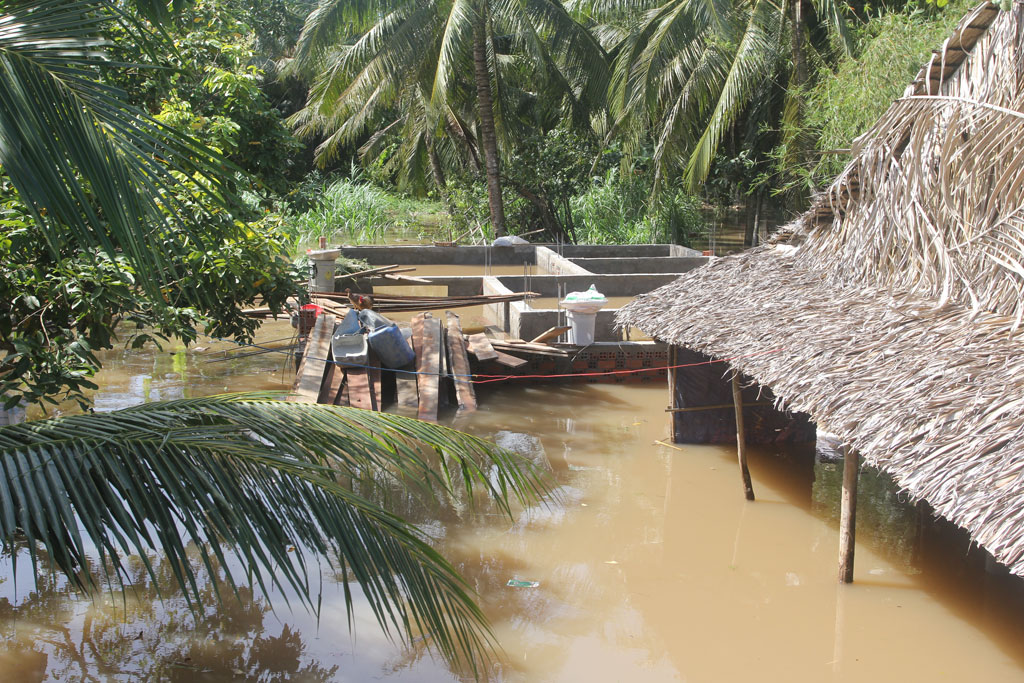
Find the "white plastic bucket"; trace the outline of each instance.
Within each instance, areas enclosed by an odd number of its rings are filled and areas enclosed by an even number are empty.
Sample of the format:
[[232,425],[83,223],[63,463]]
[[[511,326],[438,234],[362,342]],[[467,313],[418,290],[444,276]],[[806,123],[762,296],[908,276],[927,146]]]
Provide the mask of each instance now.
[[571,327],[571,343],[581,346],[593,345],[594,341],[597,313],[583,313],[569,310],[567,313],[568,320]]

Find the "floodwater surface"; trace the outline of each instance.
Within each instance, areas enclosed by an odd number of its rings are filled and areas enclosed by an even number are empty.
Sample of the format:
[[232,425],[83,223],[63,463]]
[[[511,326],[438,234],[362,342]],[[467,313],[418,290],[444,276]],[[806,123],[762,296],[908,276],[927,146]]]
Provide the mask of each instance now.
[[[481,389],[479,413],[455,419],[454,426],[495,440],[551,470],[558,500],[504,516],[407,510],[474,587],[504,652],[487,677],[500,681],[787,681],[1020,681],[1024,676],[1024,601],[1019,580],[986,571],[984,557],[947,526],[902,501],[882,477],[863,473],[855,584],[838,585],[836,515],[839,466],[815,460],[812,449],[754,450],[749,458],[757,501],[745,502],[732,447],[663,445],[669,430],[664,386],[595,385],[518,385]],[[123,604],[120,595],[83,599],[49,578],[34,590],[23,553],[16,583],[8,572],[0,580],[0,681],[399,681],[467,681],[468,675],[451,672],[421,644],[406,650],[382,637],[361,595],[355,594],[355,635],[349,632],[341,583],[326,574],[321,618],[290,608],[274,593],[272,612],[260,596],[207,604],[208,621],[197,626],[173,591],[161,602],[140,569],[138,587]],[[95,400],[105,410],[150,399],[286,386],[292,377],[280,367],[290,361],[277,353],[207,364],[224,352],[212,344],[205,351],[164,349],[109,354]],[[288,336],[272,324],[263,329],[266,340]],[[532,588],[507,587],[509,578],[540,583]]]

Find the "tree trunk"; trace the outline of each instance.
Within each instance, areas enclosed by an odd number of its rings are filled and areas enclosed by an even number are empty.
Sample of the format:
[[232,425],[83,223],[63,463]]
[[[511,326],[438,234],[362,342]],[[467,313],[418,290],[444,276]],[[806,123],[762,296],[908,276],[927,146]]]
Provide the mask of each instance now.
[[428,153],[433,179],[438,192],[446,207],[449,205],[449,198],[446,184],[446,180],[442,166],[433,143],[428,144]]
[[809,78],[807,62],[804,31],[803,0],[791,0],[791,48],[793,63],[793,73],[790,83],[791,88],[799,88],[806,84]]
[[474,25],[473,48],[474,70],[480,126],[481,145],[483,149],[491,220],[496,238],[505,235],[505,220],[501,189],[499,161],[496,138],[490,76],[487,59],[485,18],[480,7]]

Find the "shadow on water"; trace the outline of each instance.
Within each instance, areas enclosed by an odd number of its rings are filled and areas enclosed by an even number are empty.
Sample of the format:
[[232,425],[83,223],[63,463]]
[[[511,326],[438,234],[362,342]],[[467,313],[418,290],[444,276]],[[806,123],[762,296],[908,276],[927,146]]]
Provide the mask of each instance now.
[[[1009,657],[1024,668],[1024,653],[1020,646],[1024,633],[1024,578],[1012,575],[983,549],[970,541],[967,531],[936,515],[926,503],[910,501],[886,473],[864,466],[858,478],[857,542],[906,572],[910,581],[891,582],[858,569],[852,590],[869,587],[920,590],[961,619],[979,629]],[[825,521],[833,528],[838,528],[843,463],[823,461],[810,446],[784,448],[751,448],[748,458],[751,469],[789,503]]]

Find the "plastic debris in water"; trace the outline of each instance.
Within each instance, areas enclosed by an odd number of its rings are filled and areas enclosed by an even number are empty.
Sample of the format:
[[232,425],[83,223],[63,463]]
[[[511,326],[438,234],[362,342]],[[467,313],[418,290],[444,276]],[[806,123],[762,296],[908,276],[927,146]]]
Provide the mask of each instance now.
[[534,581],[523,580],[513,579],[509,579],[506,585],[509,587],[524,588],[535,588],[540,586],[540,582]]

